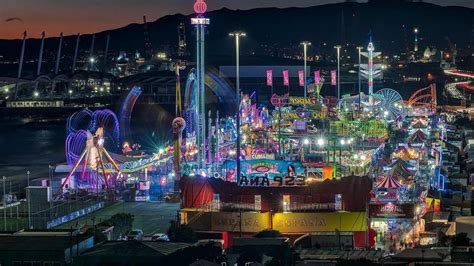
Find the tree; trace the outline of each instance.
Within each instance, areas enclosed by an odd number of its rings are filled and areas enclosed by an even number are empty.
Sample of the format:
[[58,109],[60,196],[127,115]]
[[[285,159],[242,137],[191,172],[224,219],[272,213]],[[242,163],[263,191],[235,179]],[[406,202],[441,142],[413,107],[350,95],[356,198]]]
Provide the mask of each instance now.
[[193,243],[197,242],[198,238],[193,229],[189,226],[185,224],[181,225],[175,221],[170,221],[170,226],[167,231],[167,234],[170,239],[171,242],[176,242]]
[[114,238],[118,238],[119,235],[122,236],[126,235],[128,232],[132,230],[133,223],[134,219],[134,215],[127,213],[117,213],[110,218],[100,223],[99,225],[108,226],[114,226]]
[[263,230],[254,235],[255,238],[272,238],[283,237],[283,236],[278,230],[266,229],[264,230]]
[[114,215],[110,218],[115,230],[117,228],[122,235],[124,235],[130,231],[132,230],[133,225],[134,217],[132,214],[126,213],[118,213]]
[[471,239],[467,236],[467,233],[461,232],[452,237],[451,244],[453,246],[469,246],[470,242]]

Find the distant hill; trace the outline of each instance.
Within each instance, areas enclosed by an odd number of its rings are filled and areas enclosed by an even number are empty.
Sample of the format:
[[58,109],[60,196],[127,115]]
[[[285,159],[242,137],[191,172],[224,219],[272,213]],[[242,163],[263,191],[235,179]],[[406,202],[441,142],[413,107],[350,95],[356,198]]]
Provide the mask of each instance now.
[[[246,31],[248,36],[242,45],[244,53],[252,52],[258,55],[263,53],[265,46],[294,48],[303,40],[310,40],[314,51],[330,51],[335,44],[342,41],[365,46],[368,40],[368,34],[370,30],[377,50],[392,53],[397,53],[413,47],[413,28],[420,28],[420,49],[424,49],[428,44],[443,48],[448,48],[447,36],[461,50],[473,42],[474,9],[459,7],[444,7],[421,2],[373,1],[369,3],[354,3],[350,2],[302,8],[263,8],[247,10],[237,10],[221,9],[207,13],[212,23],[208,26],[208,33],[206,37],[207,53],[210,57],[231,54],[234,48],[228,32],[237,29]],[[169,47],[172,51],[177,45],[177,25],[181,22],[185,22],[189,51],[194,52],[194,29],[190,23],[190,16],[178,14],[163,17],[149,24],[149,31],[153,45],[158,51]],[[103,51],[107,34],[111,35],[111,50],[143,51],[143,25],[131,24],[122,28],[96,33],[96,51]],[[20,55],[21,40],[0,40],[0,54],[16,58]],[[65,40],[64,52],[72,54],[74,48],[75,36],[67,36]],[[29,56],[36,56],[40,40],[28,41]],[[90,35],[85,35],[81,37],[81,48],[84,52],[90,48]],[[58,38],[51,38],[46,40],[46,49],[55,52]]]

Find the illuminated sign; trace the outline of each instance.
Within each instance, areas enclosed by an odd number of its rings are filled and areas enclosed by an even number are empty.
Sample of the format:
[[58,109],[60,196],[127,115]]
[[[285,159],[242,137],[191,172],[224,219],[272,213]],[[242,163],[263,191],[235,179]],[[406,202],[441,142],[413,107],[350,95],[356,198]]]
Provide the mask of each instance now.
[[[301,162],[295,162],[279,160],[265,159],[255,159],[253,160],[243,160],[241,163],[241,170],[244,175],[251,176],[256,174],[260,176],[263,174],[267,174],[271,177],[277,176],[296,176],[304,174],[304,170]],[[230,169],[235,169],[235,162],[232,164],[226,163],[223,167]]]
[[[302,186],[306,185],[303,165],[297,161],[290,161],[267,159],[254,159],[250,160],[241,160],[241,172],[242,174],[239,185],[246,186]],[[222,165],[222,169],[235,169],[236,165],[235,160],[225,160]]]
[[317,232],[325,231],[329,232],[333,232],[337,230],[342,231],[367,231],[367,217],[365,212],[332,212],[330,213],[276,213],[273,217],[273,229],[285,233],[294,233]]
[[[282,113],[281,118],[285,120],[289,120],[302,119],[304,115],[303,114],[293,113]],[[314,119],[323,119],[327,118],[327,113],[321,112],[315,112],[309,111],[309,117],[307,118]],[[274,112],[273,115],[274,118],[277,119],[280,117],[278,112]]]
[[[182,213],[184,220],[190,222],[187,224],[195,230],[200,231],[216,231],[239,232],[240,230],[243,232],[259,232],[263,230],[271,228],[271,217],[270,213],[242,212],[183,212]],[[196,215],[200,216],[196,220]],[[239,226],[241,222],[243,226]]]
[[260,159],[258,160],[254,160],[244,161],[241,165],[245,168],[241,171],[245,174],[240,179],[239,185],[244,186],[302,186],[306,185],[304,171],[300,163],[294,163],[283,161],[264,159]]
[[414,205],[410,203],[400,204],[390,202],[385,204],[369,204],[369,214],[370,218],[414,218]]
[[[125,162],[119,165],[119,167],[122,173],[126,173],[135,172],[145,168],[149,166],[158,166],[162,164],[165,164],[172,159],[172,156],[163,157],[159,155],[155,155],[148,158]],[[111,163],[105,163],[104,166],[106,170],[107,173],[113,172],[117,172]]]
[[[244,232],[259,232],[263,230],[268,229],[273,225],[272,229],[280,231],[282,233],[298,233],[321,232],[332,232],[339,231],[354,232],[367,230],[367,216],[365,212],[342,212],[320,213],[275,213],[272,217],[272,213],[238,212],[206,212],[182,211],[184,221],[189,221],[188,225],[197,231],[211,231]],[[193,218],[200,212],[198,219]]]
[[212,230],[219,231],[233,231],[235,232],[240,231],[240,223],[242,223],[241,227],[243,232],[258,232],[265,229],[269,228],[270,226],[268,214],[264,213],[242,213],[240,218],[240,214],[236,212],[237,213],[218,213],[212,214],[211,219],[211,226]]
[[140,202],[144,202],[148,200],[149,198],[148,196],[142,195],[138,195],[136,196],[135,197],[135,201]]
[[140,181],[139,186],[139,190],[149,190],[150,188],[150,182],[148,181]]
[[275,155],[273,154],[262,153],[260,154],[252,154],[245,157],[247,159],[245,160],[260,159],[269,159],[273,160],[275,159]]
[[197,17],[195,18],[191,18],[191,24],[194,25],[206,25],[210,24],[210,20],[209,18],[205,18]]
[[292,105],[312,105],[316,104],[316,99],[314,98],[296,97],[290,96],[288,100],[288,103]]
[[305,122],[301,120],[298,120],[294,121],[293,125],[293,129],[297,131],[305,131],[306,129],[306,122]]
[[277,106],[279,107],[284,105],[287,104],[289,96],[288,97],[288,93],[282,96],[276,95],[278,94],[273,94],[270,101],[273,104],[271,105]]
[[195,13],[200,14],[204,14],[207,10],[207,4],[202,0],[197,0],[194,5],[194,9]]
[[263,174],[263,175],[243,176],[240,179],[239,185],[242,186],[277,186],[275,187],[282,186],[306,186],[306,176],[288,176],[284,177],[280,176],[269,177],[268,174]]

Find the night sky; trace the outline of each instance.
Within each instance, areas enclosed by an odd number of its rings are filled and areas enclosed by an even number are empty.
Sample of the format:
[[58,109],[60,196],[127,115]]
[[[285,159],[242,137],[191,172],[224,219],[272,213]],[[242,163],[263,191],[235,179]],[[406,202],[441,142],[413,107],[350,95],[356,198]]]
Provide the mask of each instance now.
[[[148,21],[153,21],[160,17],[165,15],[178,13],[191,14],[194,0],[0,0],[0,39],[13,39],[20,38],[24,29],[28,31],[29,37],[38,37],[42,31],[46,31],[46,36],[57,36],[61,31],[67,34],[99,32],[103,30],[121,27],[131,23],[141,23],[143,14],[147,16]],[[225,7],[232,9],[247,9],[259,7],[287,7],[296,6],[300,7],[331,3],[343,2],[340,0],[207,0],[209,10],[219,9]],[[426,0],[424,1],[442,5],[464,6],[474,8],[474,0]]]

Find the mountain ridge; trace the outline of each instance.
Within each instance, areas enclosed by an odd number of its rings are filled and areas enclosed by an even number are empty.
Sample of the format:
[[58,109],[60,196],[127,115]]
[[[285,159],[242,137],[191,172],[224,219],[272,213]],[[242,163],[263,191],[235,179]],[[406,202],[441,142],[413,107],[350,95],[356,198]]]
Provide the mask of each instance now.
[[[206,13],[212,23],[207,28],[206,43],[207,51],[212,55],[228,54],[234,49],[227,33],[235,29],[245,30],[248,36],[243,44],[243,53],[263,54],[264,50],[263,45],[271,45],[284,50],[286,46],[291,47],[307,39],[313,43],[312,49],[319,51],[330,51],[333,45],[343,42],[365,45],[368,39],[368,33],[372,32],[373,39],[377,50],[382,50],[392,53],[400,53],[413,46],[413,27],[420,28],[420,50],[429,45],[447,48],[446,35],[462,49],[472,44],[474,19],[474,9],[454,6],[444,7],[429,3],[417,2],[377,2],[359,3],[350,2],[320,5],[309,7],[295,7],[285,8],[269,7],[241,10],[231,10],[226,7]],[[188,50],[192,52],[194,48],[194,30],[190,23],[191,15],[178,13],[171,15],[166,15],[148,23],[151,40],[156,50],[173,50],[178,41],[177,27],[182,21],[186,26],[186,36],[188,44]],[[107,33],[111,35],[110,49],[116,51],[124,50],[126,51],[143,50],[143,24],[132,23],[125,26],[96,33],[96,51],[104,50]],[[21,40],[0,40],[0,51],[19,55]],[[64,36],[64,53],[71,53],[75,42],[75,35]],[[83,34],[79,45],[83,51],[89,49],[92,34]],[[57,48],[58,36],[45,39],[45,49],[53,51]],[[28,39],[27,44],[28,53],[35,55],[40,39]],[[405,31],[400,27],[405,23]]]

